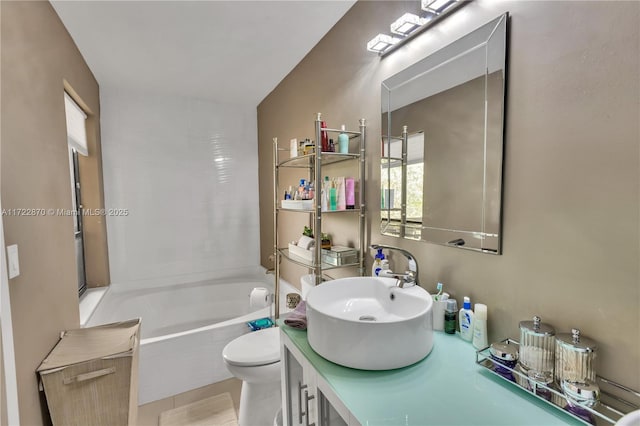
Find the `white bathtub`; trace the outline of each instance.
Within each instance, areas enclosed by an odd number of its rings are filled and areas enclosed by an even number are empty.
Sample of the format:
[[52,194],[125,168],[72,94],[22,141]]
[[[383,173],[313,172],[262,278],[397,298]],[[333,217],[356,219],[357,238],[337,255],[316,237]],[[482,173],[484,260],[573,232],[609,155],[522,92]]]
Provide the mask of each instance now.
[[[142,283],[112,284],[90,315],[85,327],[125,320],[138,317],[142,317],[139,375],[139,405],[164,398],[232,377],[225,368],[221,354],[225,345],[237,337],[250,331],[245,322],[255,319],[269,316],[269,307],[252,312],[249,306],[249,293],[253,287],[273,288],[273,275],[266,275],[261,271],[233,275],[229,278],[219,278],[188,283],[152,285],[148,282]],[[281,281],[281,306],[285,305],[286,293],[299,291],[285,281]]]

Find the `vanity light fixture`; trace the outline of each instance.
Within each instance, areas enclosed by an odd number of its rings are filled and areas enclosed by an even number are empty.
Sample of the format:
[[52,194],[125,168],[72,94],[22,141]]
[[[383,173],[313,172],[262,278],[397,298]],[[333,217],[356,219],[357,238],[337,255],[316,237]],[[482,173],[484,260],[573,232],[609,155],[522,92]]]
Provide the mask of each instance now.
[[403,36],[407,36],[420,27],[426,23],[428,19],[420,17],[414,14],[410,13],[406,13],[399,18],[390,25],[390,31],[395,34]]
[[442,13],[444,11],[454,4],[458,0],[421,0],[421,6],[422,10],[433,13],[438,14]]
[[393,45],[399,42],[400,40],[399,38],[393,37],[386,34],[379,34],[367,43],[367,50],[378,53],[382,53],[383,52]]
[[385,56],[394,51],[418,35],[427,30],[441,20],[455,11],[459,8],[473,1],[474,0],[420,0],[421,9],[426,12],[423,17],[412,13],[406,13],[396,20],[390,26],[390,30],[392,34],[403,36],[400,38],[385,34],[379,34],[367,43],[367,50],[379,54],[379,56]]

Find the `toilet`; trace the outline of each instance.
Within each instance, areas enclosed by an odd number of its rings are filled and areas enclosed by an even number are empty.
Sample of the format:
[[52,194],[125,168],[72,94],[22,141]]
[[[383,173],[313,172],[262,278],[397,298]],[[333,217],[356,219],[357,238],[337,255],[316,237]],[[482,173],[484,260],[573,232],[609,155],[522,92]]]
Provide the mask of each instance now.
[[243,335],[233,340],[225,346],[222,353],[225,364],[230,373],[242,381],[239,415],[239,426],[248,426],[273,425],[277,414],[281,407],[280,344],[279,328],[272,327]]

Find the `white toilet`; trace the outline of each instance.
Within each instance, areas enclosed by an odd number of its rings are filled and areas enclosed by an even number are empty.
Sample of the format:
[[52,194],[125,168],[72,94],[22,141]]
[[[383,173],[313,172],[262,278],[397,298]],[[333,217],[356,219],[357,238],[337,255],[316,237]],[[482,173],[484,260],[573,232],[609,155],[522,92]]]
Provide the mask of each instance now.
[[223,350],[223,359],[228,370],[237,378],[243,381],[242,385],[239,412],[239,426],[271,426],[281,406],[280,339],[278,328],[272,327],[243,335],[228,343]]

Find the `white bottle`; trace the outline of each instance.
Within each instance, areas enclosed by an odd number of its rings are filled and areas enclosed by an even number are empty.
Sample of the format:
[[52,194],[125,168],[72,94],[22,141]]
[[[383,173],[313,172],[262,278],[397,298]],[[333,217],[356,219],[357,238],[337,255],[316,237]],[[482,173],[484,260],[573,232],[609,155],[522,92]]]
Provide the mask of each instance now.
[[327,176],[326,175],[322,183],[321,196],[321,211],[324,212],[329,210],[329,190],[330,192],[329,177]]
[[474,313],[471,308],[470,298],[465,296],[464,301],[463,308],[459,312],[459,320],[460,334],[463,339],[467,341],[471,341],[473,336],[473,331]]
[[473,324],[473,346],[478,349],[483,349],[488,347],[487,330],[487,307],[485,304],[481,304],[477,303],[474,307],[475,310]]

